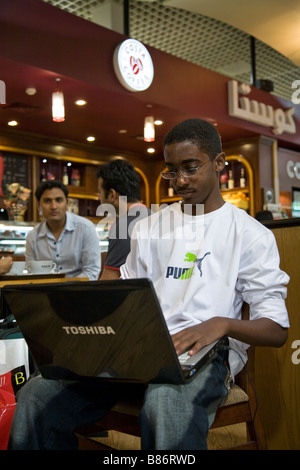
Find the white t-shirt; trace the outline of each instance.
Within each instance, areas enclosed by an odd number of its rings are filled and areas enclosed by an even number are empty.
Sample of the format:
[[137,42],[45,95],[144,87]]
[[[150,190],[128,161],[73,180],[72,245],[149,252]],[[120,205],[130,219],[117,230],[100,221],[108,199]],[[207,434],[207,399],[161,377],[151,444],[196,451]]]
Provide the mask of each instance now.
[[[131,249],[125,264],[121,268],[121,278],[141,278],[146,277],[152,280],[155,289],[170,332],[172,334],[215,316],[221,316],[233,318],[241,318],[241,308],[244,301],[250,305],[250,319],[267,317],[285,327],[289,326],[288,316],[284,300],[287,292],[286,286],[290,277],[279,269],[279,257],[276,242],[273,233],[245,212],[228,203],[217,210],[204,215],[189,216],[182,213],[180,204],[175,203],[137,223],[132,234]],[[233,377],[243,366],[243,361],[247,360],[246,350],[248,345],[231,339],[231,347],[239,353],[229,351],[229,361]]]

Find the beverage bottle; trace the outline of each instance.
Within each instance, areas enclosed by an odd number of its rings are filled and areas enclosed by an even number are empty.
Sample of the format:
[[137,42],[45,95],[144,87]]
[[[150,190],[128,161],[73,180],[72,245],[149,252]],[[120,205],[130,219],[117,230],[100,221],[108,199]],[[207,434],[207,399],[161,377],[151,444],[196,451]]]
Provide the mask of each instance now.
[[170,182],[169,184],[168,191],[168,195],[169,197],[173,197],[174,195],[174,190]]
[[228,189],[233,189],[234,187],[234,182],[232,170],[229,170],[228,186]]
[[42,168],[41,173],[41,182],[43,182],[47,180],[46,175],[46,169],[44,168]]
[[71,185],[80,186],[80,173],[78,169],[74,169],[72,170],[71,179]]
[[62,180],[63,184],[67,186],[69,183],[69,178],[67,170],[67,169],[66,165],[63,170],[63,175]]
[[227,189],[228,185],[228,174],[226,173],[222,173],[220,176],[220,186],[221,190]]
[[246,186],[245,173],[244,168],[241,169],[240,180],[240,187],[243,188]]

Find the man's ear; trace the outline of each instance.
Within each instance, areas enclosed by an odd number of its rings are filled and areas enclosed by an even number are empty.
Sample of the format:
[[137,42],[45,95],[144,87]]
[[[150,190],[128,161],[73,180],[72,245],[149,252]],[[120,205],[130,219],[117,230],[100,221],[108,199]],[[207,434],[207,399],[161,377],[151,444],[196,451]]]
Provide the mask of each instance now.
[[224,152],[221,152],[220,154],[215,157],[214,161],[215,169],[217,173],[221,173],[225,166],[225,162],[226,156]]
[[111,201],[113,203],[117,201],[118,201],[119,194],[118,194],[112,187],[109,191],[108,197]]
[[42,207],[40,203],[41,202],[38,202],[37,207],[39,216],[43,217],[41,216],[43,216],[43,212]]

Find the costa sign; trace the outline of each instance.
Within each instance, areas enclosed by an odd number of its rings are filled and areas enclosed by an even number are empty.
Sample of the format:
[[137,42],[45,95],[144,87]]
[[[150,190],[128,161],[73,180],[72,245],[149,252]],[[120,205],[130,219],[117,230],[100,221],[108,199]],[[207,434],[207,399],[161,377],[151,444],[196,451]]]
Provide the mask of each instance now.
[[134,39],[127,39],[117,46],[114,52],[113,61],[114,70],[119,81],[128,90],[135,92],[143,91],[150,87],[154,76],[154,69],[151,56],[146,47],[140,42]]
[[300,179],[300,162],[296,162],[295,164],[292,160],[289,160],[286,165],[286,171],[289,178],[293,178],[296,177],[299,181]]
[[296,134],[296,126],[293,116],[295,112],[295,108],[293,107],[286,109],[279,108],[275,109],[270,105],[265,105],[265,104],[249,98],[248,96],[251,92],[251,87],[246,84],[241,84],[239,85],[237,81],[233,80],[228,82],[228,112],[230,116],[245,120],[262,126],[271,127],[274,134],[279,135],[285,132],[291,134]]

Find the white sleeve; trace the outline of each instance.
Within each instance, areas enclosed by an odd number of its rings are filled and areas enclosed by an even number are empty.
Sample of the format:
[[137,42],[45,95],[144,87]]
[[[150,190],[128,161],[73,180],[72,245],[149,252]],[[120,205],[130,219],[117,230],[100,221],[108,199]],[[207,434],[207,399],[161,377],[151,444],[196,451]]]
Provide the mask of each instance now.
[[239,276],[237,283],[237,288],[241,293],[243,298],[250,306],[250,319],[256,319],[264,317],[269,318],[284,327],[288,327],[289,323],[288,316],[285,304],[285,299],[287,295],[287,285],[289,281],[289,276],[279,268],[280,260],[275,238],[271,231],[260,237],[252,243],[245,247],[243,256],[240,263]]

